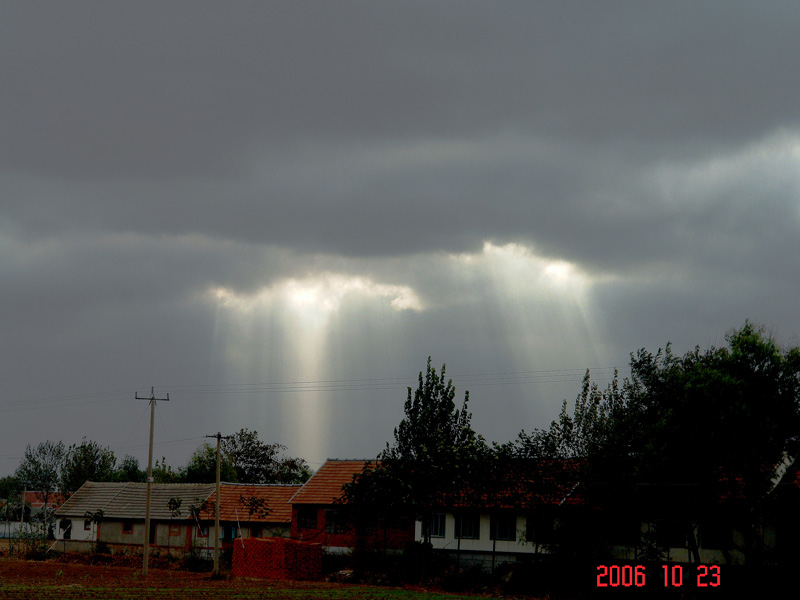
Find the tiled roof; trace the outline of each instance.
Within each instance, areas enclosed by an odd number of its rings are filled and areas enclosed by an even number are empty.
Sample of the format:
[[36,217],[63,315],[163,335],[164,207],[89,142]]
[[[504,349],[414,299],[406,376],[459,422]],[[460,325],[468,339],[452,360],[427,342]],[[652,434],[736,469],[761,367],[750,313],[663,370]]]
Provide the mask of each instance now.
[[[104,518],[133,519],[144,519],[146,507],[146,483],[135,483],[87,482],[54,513],[60,517],[82,517],[87,512],[103,511]],[[215,484],[152,484],[151,497],[151,519],[168,520],[172,518],[168,505],[170,498],[178,498],[182,501],[180,509],[183,518],[189,518],[189,506],[195,503],[197,499],[202,500],[208,498],[215,490]]]
[[[26,490],[25,495],[25,502],[33,508],[41,508],[45,505],[42,499],[44,493],[37,491]],[[63,503],[65,496],[64,494],[57,492],[50,492],[48,499],[48,509]]]
[[[220,520],[227,521],[285,523],[291,523],[291,506],[289,502],[302,486],[300,484],[290,485],[275,484],[271,485],[241,484],[222,483],[220,494]],[[265,518],[256,514],[251,515],[247,506],[242,503],[241,498],[248,499],[253,497],[265,500],[269,512]],[[213,517],[216,495],[214,491],[209,498],[209,510],[203,514],[204,519],[208,513]]]
[[354,475],[360,474],[366,464],[376,462],[368,460],[348,460],[328,459],[320,468],[300,489],[291,500],[291,504],[331,504],[342,496],[342,486],[352,481]]

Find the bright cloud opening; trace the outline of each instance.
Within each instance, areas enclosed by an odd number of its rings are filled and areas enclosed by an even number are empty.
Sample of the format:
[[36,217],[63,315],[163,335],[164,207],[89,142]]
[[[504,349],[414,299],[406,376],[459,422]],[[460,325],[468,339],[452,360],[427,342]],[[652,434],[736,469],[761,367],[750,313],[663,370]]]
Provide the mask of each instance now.
[[[387,307],[391,312],[422,311],[424,303],[410,286],[379,283],[367,277],[326,272],[312,276],[284,279],[253,292],[238,291],[227,287],[217,287],[208,291],[217,304],[216,342],[235,380],[318,381],[334,376],[329,372],[331,360],[329,344],[335,316],[350,302],[373,307],[385,316]],[[286,407],[285,432],[287,439],[299,440],[309,455],[318,460],[325,457],[330,412],[330,404],[321,392],[296,395]],[[249,418],[257,420],[264,409],[256,406]]]

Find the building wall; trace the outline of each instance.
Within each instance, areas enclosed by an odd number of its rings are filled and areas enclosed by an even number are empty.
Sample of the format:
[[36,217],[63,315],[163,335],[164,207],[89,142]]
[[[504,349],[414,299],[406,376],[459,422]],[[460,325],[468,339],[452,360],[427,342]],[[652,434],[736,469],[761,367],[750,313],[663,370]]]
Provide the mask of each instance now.
[[[527,525],[526,516],[516,515],[516,540],[491,540],[491,517],[487,512],[479,515],[479,539],[464,539],[458,540],[455,536],[455,517],[453,513],[446,513],[445,520],[445,537],[431,537],[431,545],[436,549],[451,551],[515,554],[521,553],[532,554],[536,552],[534,545],[525,542],[525,533]],[[422,528],[422,522],[416,521],[413,538],[419,541],[423,541]]]
[[[349,525],[343,524],[342,529],[338,531],[328,531],[326,516],[326,511],[337,508],[332,506],[322,506],[292,505],[291,539],[320,543],[326,551],[335,552],[355,548],[361,545],[378,550],[401,550],[414,539],[413,525],[384,528],[379,529],[373,533],[360,535]],[[301,528],[298,517],[298,510],[313,509],[316,514],[316,527]]]
[[61,526],[69,523],[69,533],[70,539],[78,541],[90,541],[96,539],[97,524],[93,523],[89,524],[88,529],[85,528],[85,519],[56,519],[54,530],[55,539],[63,539],[67,528]]

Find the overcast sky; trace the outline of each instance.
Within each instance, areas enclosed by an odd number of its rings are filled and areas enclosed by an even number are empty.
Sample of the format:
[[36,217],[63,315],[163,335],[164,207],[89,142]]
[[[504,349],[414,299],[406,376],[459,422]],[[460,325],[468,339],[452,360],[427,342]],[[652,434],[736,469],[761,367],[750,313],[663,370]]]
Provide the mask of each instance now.
[[625,374],[630,352],[672,343],[677,352],[724,342],[726,333],[749,319],[765,326],[781,344],[800,344],[800,78],[798,74],[800,4],[780,1],[556,2],[40,2],[0,2],[0,476],[14,471],[26,446],[48,439],[76,443],[84,436],[147,463],[148,405],[134,394],[171,398],[157,406],[155,455],[178,467],[210,433],[252,429],[317,466],[327,457],[373,457],[392,439],[407,391],[430,356],[437,369],[445,362],[459,393],[469,389],[474,428],[488,439],[503,442],[554,419],[563,399],[574,400],[586,367],[604,385],[615,367]]

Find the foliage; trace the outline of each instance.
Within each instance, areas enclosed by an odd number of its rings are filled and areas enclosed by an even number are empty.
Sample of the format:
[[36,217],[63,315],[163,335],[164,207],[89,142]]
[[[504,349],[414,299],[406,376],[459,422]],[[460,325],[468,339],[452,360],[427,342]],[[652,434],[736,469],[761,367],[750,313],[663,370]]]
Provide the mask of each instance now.
[[429,530],[427,526],[434,508],[470,491],[479,493],[480,481],[491,453],[481,436],[476,435],[471,426],[471,415],[467,409],[469,395],[466,391],[460,411],[454,403],[455,389],[451,380],[445,380],[445,365],[437,375],[429,356],[425,374],[420,372],[418,389],[412,393],[410,386],[404,408],[405,416],[394,432],[395,443],[382,451],[377,465],[368,468],[344,490],[347,503],[354,507],[356,513],[368,514],[371,507],[391,508],[394,514],[423,520],[424,541],[429,542]]
[[260,440],[256,431],[242,430],[225,438],[222,442],[222,450],[233,465],[239,483],[304,483],[311,475],[310,469],[305,460],[298,458],[281,456],[280,453],[287,448],[279,443],[266,444]]
[[146,471],[140,469],[139,463],[138,459],[130,455],[126,455],[119,464],[115,471],[114,480],[122,482],[146,482]]
[[181,512],[182,498],[171,497],[168,501],[168,508],[170,512],[171,518],[176,518],[181,516]]
[[29,559],[42,558],[47,550],[46,536],[44,524],[31,522],[22,525],[17,531],[15,538],[12,539],[10,547],[11,554],[21,554],[24,558]]
[[162,456],[160,460],[156,458],[156,462],[152,469],[152,475],[155,483],[179,483],[183,481],[183,473],[176,471],[169,465],[167,465],[165,457]]
[[[184,471],[183,482],[190,483],[212,483],[216,482],[216,448],[205,442],[193,453]],[[226,455],[221,453],[220,474],[221,481],[234,482],[238,482],[237,475],[232,463],[230,459]]]
[[191,518],[198,519],[205,513],[211,510],[210,503],[207,499],[195,498],[193,504],[189,508],[189,515]]
[[246,497],[240,494],[239,502],[242,507],[247,510],[249,516],[264,519],[270,514],[271,510],[268,505],[266,498],[253,496]]
[[726,336],[727,347],[702,350],[698,347],[682,356],[673,355],[670,345],[654,354],[643,349],[631,355],[631,376],[620,386],[616,378],[603,392],[586,376],[572,416],[564,406],[559,417],[548,429],[521,433],[516,445],[519,456],[543,458],[581,457],[587,496],[592,503],[646,520],[662,515],[683,522],[695,561],[699,559],[691,522],[723,518],[743,529],[745,543],[740,548],[756,564],[763,559],[759,532],[764,511],[774,489],[775,469],[787,455],[796,456],[800,439],[800,348],[781,349],[763,330],[748,322]]
[[[66,449],[62,441],[54,442],[49,440],[39,443],[35,448],[27,445],[23,459],[16,471],[15,476],[29,489],[36,490],[39,498],[46,506],[53,502],[54,496],[57,492],[62,473]],[[42,512],[42,518],[49,518],[48,510]]]
[[101,508],[93,512],[88,510],[84,514],[84,519],[91,522],[94,526],[95,535],[95,553],[111,553],[109,552],[101,552],[99,546],[99,540],[96,539],[97,537],[98,526],[104,519],[104,512]]
[[0,500],[4,501],[1,508],[0,515],[0,520],[18,520],[19,514],[22,503],[23,484],[14,474],[0,478]]
[[60,487],[63,492],[75,492],[87,481],[113,481],[115,477],[114,470],[116,459],[113,451],[108,448],[101,447],[97,442],[89,440],[84,437],[80,444],[73,444],[66,450],[62,469]]

